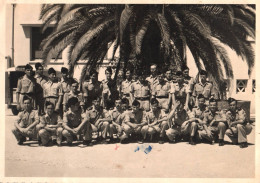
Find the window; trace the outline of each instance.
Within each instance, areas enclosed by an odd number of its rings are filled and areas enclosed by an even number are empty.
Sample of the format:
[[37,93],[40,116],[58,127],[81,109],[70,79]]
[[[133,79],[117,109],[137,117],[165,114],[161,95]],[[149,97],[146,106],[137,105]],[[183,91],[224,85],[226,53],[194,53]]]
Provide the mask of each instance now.
[[247,80],[237,80],[236,87],[236,92],[238,93],[245,92],[245,90],[247,86]]
[[256,82],[254,78],[252,81],[252,91],[253,93],[256,92]]
[[[43,50],[40,49],[40,45],[42,41],[43,40],[52,33],[54,28],[52,27],[47,28],[44,32],[43,34],[41,31],[41,27],[31,27],[31,60],[40,59],[42,59],[42,56]],[[61,55],[59,55],[58,59],[61,59]],[[54,57],[53,59],[55,59]]]

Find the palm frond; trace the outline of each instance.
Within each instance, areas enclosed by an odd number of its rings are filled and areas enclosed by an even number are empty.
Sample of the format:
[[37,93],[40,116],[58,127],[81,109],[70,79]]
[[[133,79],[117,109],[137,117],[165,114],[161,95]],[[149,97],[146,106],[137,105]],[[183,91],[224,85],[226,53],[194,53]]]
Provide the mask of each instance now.
[[133,13],[133,6],[126,6],[124,10],[122,11],[120,19],[120,26],[119,24],[120,30],[119,28],[120,36],[120,42],[122,42],[123,36],[123,34],[127,25],[129,20]]
[[54,7],[58,5],[56,4],[45,4],[41,6],[40,17],[39,15],[39,20],[42,20],[43,16],[46,16],[47,15],[49,10],[50,10]]
[[235,18],[235,22],[238,26],[239,24],[239,27],[243,29],[246,33],[248,35],[252,38],[255,39],[255,31],[252,27],[242,20],[237,18]]

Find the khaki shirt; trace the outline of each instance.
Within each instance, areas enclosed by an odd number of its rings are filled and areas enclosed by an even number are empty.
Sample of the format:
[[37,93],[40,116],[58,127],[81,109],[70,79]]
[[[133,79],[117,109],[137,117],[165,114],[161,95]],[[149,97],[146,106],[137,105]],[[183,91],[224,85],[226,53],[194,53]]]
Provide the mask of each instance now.
[[44,84],[43,87],[44,96],[45,98],[50,97],[58,97],[63,95],[62,87],[60,82],[53,82],[49,80],[49,81]]
[[132,110],[128,111],[130,110],[124,112],[120,117],[120,120],[118,120],[122,123],[130,122],[132,123],[139,124],[145,121],[146,121],[145,116],[145,112],[143,110],[139,109],[135,114]]
[[106,110],[103,110],[102,108],[98,110],[99,109],[97,109],[93,106],[90,107],[86,110],[85,115],[86,119],[92,123],[92,124],[96,122],[97,119],[101,119],[106,117],[108,117],[103,114],[107,114]]
[[36,94],[44,92],[43,91],[43,86],[48,80],[48,78],[47,77],[43,75],[41,76],[37,74],[36,76],[35,74],[36,84]]
[[163,84],[159,83],[154,85],[154,89],[152,90],[153,94],[153,95],[158,96],[168,97],[170,92],[171,86],[168,82],[166,82],[162,83]]
[[70,110],[66,112],[65,111],[63,118],[63,123],[70,127],[71,128],[75,128],[79,126],[81,124],[82,120],[85,116],[81,114],[81,110],[76,111],[75,113]]
[[189,87],[190,92],[192,92],[194,88],[195,83],[196,83],[194,78],[189,76],[190,77],[184,78],[184,81]]
[[150,97],[150,85],[149,87],[148,83],[143,85],[143,84],[140,83],[140,81],[136,81],[138,82],[134,82],[131,86],[131,93],[133,93],[135,98],[138,97]]
[[26,128],[32,124],[37,121],[37,125],[39,123],[39,119],[38,112],[37,110],[31,110],[30,112],[24,111],[19,112],[19,113],[16,120],[17,122],[22,128]]
[[102,91],[101,84],[102,83],[98,81],[95,83],[93,83],[92,80],[88,80],[90,81],[85,81],[83,84],[82,89],[84,96],[84,97],[91,96],[89,97],[96,96],[100,96]]
[[149,124],[153,122],[163,118],[166,117],[167,117],[168,114],[165,112],[165,110],[158,109],[155,113],[153,110],[151,110],[147,112],[146,113],[145,118],[148,123]]
[[53,113],[50,117],[48,114],[43,115],[45,116],[40,117],[40,120],[41,124],[46,125],[57,125],[58,123],[62,123],[62,120],[58,113],[54,112]]
[[18,80],[16,93],[26,94],[31,93],[35,93],[36,81],[34,78],[28,78],[25,74],[23,77]]
[[169,119],[172,120],[177,126],[181,126],[185,121],[189,119],[189,115],[188,112],[187,112],[184,110],[177,112],[176,110],[172,118],[173,119]]
[[203,85],[200,81],[198,84],[197,82],[194,86],[193,92],[193,96],[196,97],[200,94],[201,94],[206,98],[204,99],[209,99],[213,93],[212,94],[213,85],[211,83],[207,82]]
[[[226,117],[225,113],[222,112],[224,111],[216,111],[215,114],[213,113],[209,110],[208,111],[204,113],[203,122],[207,123],[205,124],[209,124],[213,121],[212,120],[216,119],[214,120],[219,120],[223,119],[221,120],[226,121]],[[216,122],[215,125],[217,124]]]
[[121,93],[125,95],[128,94],[132,93],[131,92],[131,86],[133,82],[131,79],[131,81],[127,80],[123,80],[125,81],[122,81],[121,86]]
[[203,120],[204,116],[205,113],[208,112],[208,109],[205,105],[204,108],[200,109],[198,106],[192,109],[192,113],[193,113],[195,118],[199,118],[199,119]]
[[72,78],[69,78],[65,81],[62,77],[60,82],[61,84],[63,94],[64,93],[69,93],[71,89],[70,89],[72,81]]
[[109,110],[109,115],[110,119],[117,123],[119,123],[119,118],[121,117],[119,117],[123,112],[124,111],[120,111],[115,107],[111,110]]
[[241,121],[246,122],[246,112],[242,109],[238,109],[234,112],[236,113],[232,113],[231,111],[227,111],[226,114],[226,118],[228,123],[236,121]]
[[152,89],[156,86],[155,85],[159,83],[158,77],[157,76],[153,77],[151,74],[150,76],[146,78],[146,82],[147,80],[150,86],[151,90],[154,90]]
[[82,93],[78,92],[75,94],[71,91],[69,93],[65,93],[64,96],[63,101],[63,105],[66,105],[67,104],[69,99],[73,97],[77,97],[80,103],[80,105],[84,105],[84,98]]

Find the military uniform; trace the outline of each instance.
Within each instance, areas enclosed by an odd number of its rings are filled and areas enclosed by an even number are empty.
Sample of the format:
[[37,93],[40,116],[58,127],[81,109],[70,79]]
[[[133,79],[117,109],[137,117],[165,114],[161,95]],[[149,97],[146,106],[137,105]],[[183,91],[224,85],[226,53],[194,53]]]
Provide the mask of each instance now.
[[65,93],[63,99],[63,110],[65,113],[68,109],[67,104],[69,99],[73,97],[79,98],[78,99],[80,103],[80,106],[84,106],[85,102],[84,104],[84,98],[82,93],[78,92],[74,93],[71,91],[69,93]]
[[43,86],[48,80],[48,78],[47,77],[43,75],[41,76],[37,74],[35,75],[36,83],[36,105],[39,112],[39,114],[43,114],[44,112],[44,101],[43,90]]
[[145,121],[145,112],[141,109],[140,109],[135,113],[131,110],[123,111],[125,112],[121,115],[119,120],[122,124],[122,129],[124,133],[125,133],[128,138],[131,133],[141,134],[141,132],[142,126],[138,126],[137,128],[134,128],[130,126],[127,124],[125,123],[130,122],[136,124],[140,124]]
[[[57,82],[53,82],[50,80],[43,85],[43,90],[45,101],[46,102],[48,101],[54,104],[55,108],[56,106],[56,105],[60,96],[62,97],[63,96],[63,92],[62,88],[61,83],[56,81]],[[45,107],[46,109],[46,106]]]
[[42,143],[42,145],[47,145],[50,139],[55,140],[53,139],[57,139],[57,143],[60,144],[61,144],[62,138],[62,130],[63,132],[62,124],[62,120],[57,112],[53,112],[53,114],[49,116],[48,114],[43,115],[45,116],[40,117],[40,125],[39,123],[36,127],[38,134],[39,137]]
[[23,99],[26,94],[29,98],[31,98],[33,108],[36,108],[35,94],[36,92],[36,82],[35,78],[28,78],[27,75],[24,75],[18,80],[16,93],[20,94],[19,95],[19,101],[17,101],[21,106],[22,109],[23,107]]
[[236,110],[235,113],[228,111],[226,112],[226,116],[228,124],[235,121],[241,121],[244,123],[242,124],[238,124],[230,126],[229,125],[229,129],[227,129],[226,134],[231,140],[234,144],[238,143],[242,143],[247,142],[247,135],[249,135],[250,134],[252,130],[252,126],[248,123],[247,122],[246,118],[246,114],[244,110],[240,108]]
[[101,96],[102,92],[101,82],[97,81],[94,83],[93,84],[92,80],[88,80],[90,81],[85,81],[82,86],[82,89],[85,100],[84,99],[85,103],[85,107],[87,108],[91,106],[92,105],[92,101],[94,97],[98,96],[99,97]]
[[155,77],[151,75],[145,79],[147,80],[145,81],[148,81],[151,91],[152,94],[153,92],[153,90],[156,84],[157,85],[159,82],[158,78],[156,75]]
[[[77,112],[73,112],[70,110],[66,112],[65,111],[63,118],[63,123],[65,124],[72,129],[76,128],[81,124],[83,120],[86,120],[86,117],[84,113],[83,115],[81,110],[75,111]],[[66,138],[67,142],[67,143],[71,144],[73,141],[73,140],[77,138],[76,135],[80,135],[83,134],[84,138],[84,140],[92,140],[91,127],[89,123],[86,123],[78,133],[76,134],[73,133],[64,128],[63,132],[62,130],[62,135]]]
[[169,97],[171,86],[168,82],[162,82],[164,83],[159,83],[154,85],[154,87],[152,95],[155,96],[158,101],[160,106],[161,106],[161,108],[165,109],[169,109],[169,105],[170,101],[169,102]]
[[114,108],[108,111],[108,117],[114,122],[118,124],[119,125],[110,124],[110,137],[114,136],[112,135],[116,133],[117,133],[118,136],[121,136],[122,135],[122,131],[121,124],[119,120],[120,116],[123,112],[124,111],[119,111],[115,106]]
[[195,103],[196,100],[193,98],[192,93],[194,89],[194,85],[196,84],[195,79],[193,77],[187,76],[189,77],[184,77],[184,83],[188,85],[190,94],[189,105],[192,107],[190,108],[194,107]]
[[143,126],[143,128],[141,130],[143,136],[146,137],[146,133],[150,134],[151,135],[155,134],[156,132],[160,134],[160,137],[164,137],[166,132],[165,132],[169,127],[167,121],[158,122],[160,123],[153,126],[147,126],[150,124],[165,117],[167,117],[168,114],[166,114],[165,110],[159,109],[155,112],[151,110],[147,112],[146,111],[145,119],[147,123],[147,125]]
[[131,85],[131,93],[133,94],[134,98],[135,99],[140,102],[140,108],[144,109],[145,111],[149,111],[150,109],[150,93],[151,95],[150,87],[147,82],[143,84],[139,81],[135,82]]
[[[227,126],[225,122],[226,120],[226,115],[221,111],[216,111],[215,114],[213,113],[209,110],[209,111],[204,113],[203,122],[207,124],[208,128],[213,134],[213,139],[208,136],[209,135],[205,133],[201,133],[201,137],[207,139],[211,141],[215,140],[214,137],[216,137],[218,134],[218,139],[223,140],[224,138],[225,133]],[[215,122],[211,127],[210,124],[214,119],[219,120],[223,119],[223,122]]]
[[107,106],[107,102],[110,101],[113,103],[115,100],[115,99],[119,94],[118,90],[117,89],[116,85],[113,87],[109,87],[109,85],[112,85],[114,81],[112,80],[109,81],[105,79],[104,80],[103,79],[101,83],[102,93],[102,97],[101,104],[105,109]]
[[180,136],[182,135],[182,131],[181,127],[183,123],[189,119],[189,117],[188,113],[184,110],[178,112],[176,111],[175,111],[173,116],[170,120],[169,118],[169,122],[171,125],[174,121],[174,125],[171,126],[166,132],[167,137],[172,141],[177,137],[175,136]]
[[178,83],[173,83],[171,86],[170,93],[173,94],[174,94],[175,98],[176,101],[180,101],[180,104],[181,102],[184,106],[186,102],[187,94],[188,96],[190,92],[189,87],[186,83],[184,83],[181,85]]
[[196,83],[194,86],[193,92],[192,95],[195,100],[195,106],[199,105],[198,104],[198,101],[197,96],[200,94],[202,94],[204,97],[206,101],[206,105],[210,104],[209,103],[209,100],[212,95],[214,94],[213,91],[213,86],[210,82],[206,81],[205,84],[203,84],[200,82]]
[[99,123],[99,124],[97,123],[98,119],[107,118],[109,117],[108,112],[108,111],[102,109],[97,109],[93,106],[92,106],[87,109],[85,114],[87,119],[91,125],[91,129],[92,129],[91,133],[101,131],[103,139],[106,139],[107,137],[107,133],[111,132],[110,131],[110,125],[108,121],[104,121]]
[[132,102],[130,96],[131,90],[131,86],[133,82],[131,79],[130,81],[126,79],[127,80],[122,81],[121,85],[121,89],[120,94],[121,94],[121,98],[127,98],[129,102],[130,106],[131,106],[131,105],[133,101]]
[[64,93],[69,93],[71,91],[71,87],[72,81],[74,79],[70,78],[67,78],[67,80],[64,80],[64,78],[61,78],[61,82],[60,80],[62,91]]
[[[19,126],[24,129],[28,127],[32,124],[36,122],[37,125],[39,123],[39,119],[38,112],[37,110],[32,110],[29,112],[25,111],[21,111],[18,115],[17,119],[16,120]],[[35,138],[36,140],[37,132],[36,134],[36,129],[35,127],[27,131],[29,132],[26,133],[22,132],[15,126],[12,130],[12,132],[18,141],[19,141],[24,138],[28,137],[31,138]]]

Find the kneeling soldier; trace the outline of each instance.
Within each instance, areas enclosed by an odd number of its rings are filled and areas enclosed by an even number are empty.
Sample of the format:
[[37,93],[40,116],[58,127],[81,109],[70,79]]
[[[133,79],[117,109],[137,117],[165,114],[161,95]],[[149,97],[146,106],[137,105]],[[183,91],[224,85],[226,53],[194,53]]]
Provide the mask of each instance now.
[[167,115],[165,112],[165,110],[159,108],[159,102],[158,100],[153,98],[152,100],[151,98],[151,110],[148,112],[146,112],[146,119],[147,125],[143,127],[141,131],[144,138],[145,140],[147,132],[152,138],[154,133],[159,133],[159,144],[163,144],[164,142],[164,138],[166,134],[166,132],[165,132],[169,127],[167,121]]
[[53,144],[55,144],[57,143],[59,147],[61,145],[62,135],[62,129],[63,131],[62,125],[62,121],[58,113],[56,112],[54,112],[54,104],[50,102],[47,101],[46,104],[46,113],[44,116],[40,117],[40,124],[37,125],[36,128],[38,132],[39,142],[41,144],[44,146],[48,145],[49,144],[51,138]]
[[98,97],[94,97],[93,99],[92,97],[92,106],[87,109],[85,115],[86,113],[86,117],[87,121],[91,124],[91,133],[93,132],[97,132],[101,131],[102,135],[102,139],[101,143],[106,144],[110,141],[109,137],[107,135],[110,131],[110,125],[107,118],[106,117],[102,107],[100,105],[100,100]]
[[19,145],[21,145],[26,141],[26,137],[32,138],[36,137],[36,132],[35,127],[39,122],[38,111],[36,110],[32,110],[32,101],[30,97],[24,96],[23,99],[23,111],[18,114],[18,118],[14,123],[14,128],[12,131],[17,140]]
[[238,143],[240,144],[240,148],[245,148],[248,146],[247,143],[247,135],[249,135],[250,134],[252,130],[252,126],[248,123],[247,122],[246,118],[246,114],[244,110],[240,108],[237,108],[237,102],[235,99],[231,98],[228,99],[229,105],[229,111],[227,111],[226,116],[229,127],[226,132],[226,135],[232,140],[233,144],[237,144]]
[[208,133],[202,134],[202,138],[203,137],[211,141],[213,145],[216,135],[217,136],[218,134],[219,146],[223,146],[224,144],[224,137],[227,126],[226,121],[226,115],[222,112],[217,110],[217,104],[216,100],[212,98],[212,99],[209,100],[209,111],[204,114],[203,122],[208,125],[208,130],[212,133]]
[[134,136],[139,139],[138,140],[139,143],[142,143],[142,140],[140,140],[141,136],[141,131],[142,127],[146,124],[145,117],[145,112],[141,109],[140,108],[140,103],[136,100],[134,100],[132,104],[132,109],[131,111],[127,110],[121,115],[120,119],[122,122],[122,129],[124,133],[121,137],[120,140],[121,143],[125,143],[130,136],[130,135]]
[[77,135],[79,135],[83,134],[84,138],[83,140],[83,144],[86,145],[90,146],[92,145],[91,142],[92,138],[91,133],[91,128],[90,124],[87,119],[85,115],[84,115],[79,107],[79,102],[77,98],[75,97],[73,97],[68,100],[68,106],[69,110],[65,113],[64,112],[63,122],[63,126],[64,130],[62,131],[62,135],[65,137],[67,142],[69,146],[71,146],[74,139],[77,139]]

